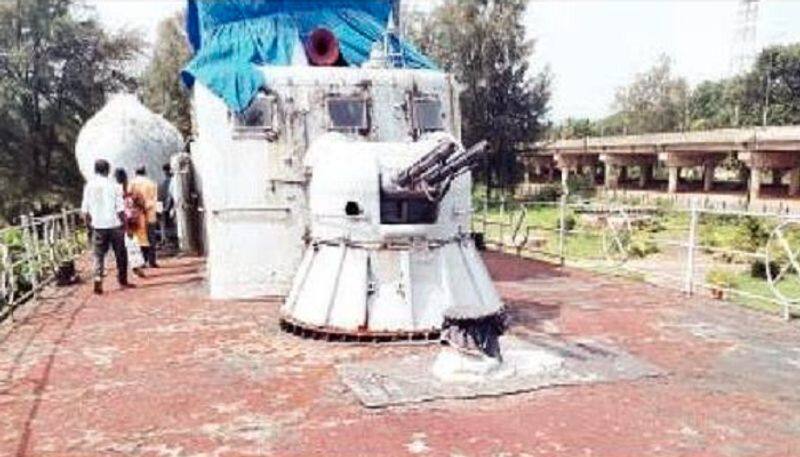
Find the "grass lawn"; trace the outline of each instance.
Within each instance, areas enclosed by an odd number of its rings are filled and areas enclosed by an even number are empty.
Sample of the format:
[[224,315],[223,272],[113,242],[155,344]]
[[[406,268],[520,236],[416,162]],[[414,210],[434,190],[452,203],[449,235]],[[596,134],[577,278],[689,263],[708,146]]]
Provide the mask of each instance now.
[[[557,204],[535,203],[526,205],[525,219],[520,232],[512,241],[512,236],[522,214],[519,205],[509,202],[504,212],[499,205],[492,206],[486,213],[489,224],[485,227],[487,244],[494,245],[502,241],[506,252],[515,252],[513,242],[521,242],[524,238],[524,230],[528,228],[528,247],[532,252],[522,253],[529,257],[552,261],[559,257],[559,241],[560,211]],[[698,228],[698,241],[701,245],[721,249],[731,249],[748,252],[763,252],[768,236],[774,225],[774,221],[764,220],[754,225],[752,219],[704,214],[700,217]],[[565,256],[568,263],[600,272],[616,272],[618,264],[607,258],[603,244],[603,230],[582,218],[570,207],[565,215],[569,227],[573,227],[574,231],[568,232],[565,242]],[[774,313],[781,312],[781,306],[769,300],[776,297],[765,279],[751,277],[747,265],[752,259],[747,256],[731,255],[726,262],[721,258],[714,261],[714,268],[729,269],[736,264],[743,267],[735,273],[732,288],[749,295],[729,293],[727,299],[741,305]],[[632,246],[643,243],[653,243],[663,251],[670,242],[686,242],[691,215],[685,211],[658,211],[651,223],[641,229],[635,229],[631,236]],[[800,299],[800,278],[791,273],[779,286],[779,290],[787,297]],[[789,232],[788,237],[792,245],[800,242],[800,234]],[[485,213],[476,205],[476,218],[481,219]],[[483,223],[476,221],[474,230],[483,231]],[[647,278],[647,272],[642,272],[641,279]],[[639,256],[646,257],[651,253],[647,251]]]
[[[737,276],[737,282],[734,288],[746,293],[760,296],[777,298],[769,284],[766,280],[752,277],[749,273],[743,272]],[[752,308],[776,313],[781,311],[782,307],[776,303],[768,300],[732,293],[729,298],[733,302]],[[800,297],[800,279],[795,275],[791,275],[779,283],[777,288],[785,297],[796,298]]]

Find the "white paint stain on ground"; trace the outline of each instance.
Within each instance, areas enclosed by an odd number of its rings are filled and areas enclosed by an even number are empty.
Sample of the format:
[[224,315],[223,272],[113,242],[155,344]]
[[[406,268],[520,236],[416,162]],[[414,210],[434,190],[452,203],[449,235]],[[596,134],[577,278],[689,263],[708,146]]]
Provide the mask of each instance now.
[[427,453],[431,451],[431,448],[427,445],[426,441],[427,435],[424,433],[416,433],[412,435],[410,442],[405,445],[409,453],[414,455],[418,455]]
[[87,358],[96,366],[103,368],[110,368],[114,360],[121,352],[118,348],[111,346],[107,346],[103,347],[87,348],[82,350],[83,356]]

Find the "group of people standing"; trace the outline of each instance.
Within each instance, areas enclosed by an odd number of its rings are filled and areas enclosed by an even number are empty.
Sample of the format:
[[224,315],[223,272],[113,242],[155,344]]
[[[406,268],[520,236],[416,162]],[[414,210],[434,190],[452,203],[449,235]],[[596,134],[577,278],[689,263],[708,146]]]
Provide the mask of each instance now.
[[[94,293],[103,294],[103,278],[105,274],[105,257],[109,250],[113,250],[117,267],[117,279],[122,288],[134,287],[128,280],[128,271],[129,267],[138,277],[145,277],[144,268],[159,268],[156,256],[157,241],[156,234],[159,222],[159,214],[169,210],[170,203],[168,193],[160,197],[159,186],[147,176],[146,166],[141,166],[135,170],[135,176],[129,180],[126,170],[120,168],[115,170],[112,178],[110,174],[110,165],[106,160],[98,159],[94,167],[95,175],[86,184],[83,195],[82,212],[90,229],[94,258]],[[169,187],[168,181],[171,177],[169,166],[165,165],[164,170],[167,182],[160,187]]]

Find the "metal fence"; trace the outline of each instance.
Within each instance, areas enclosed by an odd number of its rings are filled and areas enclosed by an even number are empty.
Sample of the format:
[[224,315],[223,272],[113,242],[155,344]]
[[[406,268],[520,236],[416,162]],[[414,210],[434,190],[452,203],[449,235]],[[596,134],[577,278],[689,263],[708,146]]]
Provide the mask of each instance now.
[[22,216],[20,224],[0,229],[0,322],[10,316],[19,305],[39,294],[43,287],[53,281],[58,270],[67,262],[73,261],[85,248],[84,237],[81,232],[81,223],[79,212],[63,210],[60,214],[37,217],[30,215]]
[[628,276],[661,286],[680,289],[688,294],[704,293],[782,315],[788,320],[800,307],[800,216],[781,213],[766,213],[702,208],[695,202],[689,208],[638,205],[609,200],[570,198],[563,196],[557,202],[506,199],[476,199],[472,231],[483,232],[486,246],[499,251],[607,273]]

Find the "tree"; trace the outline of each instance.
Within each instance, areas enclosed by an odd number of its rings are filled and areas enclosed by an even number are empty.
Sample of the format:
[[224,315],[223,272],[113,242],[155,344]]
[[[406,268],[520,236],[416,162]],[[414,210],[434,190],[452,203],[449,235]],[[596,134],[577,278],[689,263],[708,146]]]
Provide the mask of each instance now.
[[105,101],[106,93],[134,89],[136,80],[126,73],[127,66],[138,54],[142,41],[129,33],[107,35],[93,18],[71,0],[17,0],[0,3],[0,146],[0,213],[7,219],[24,211],[61,207],[65,200],[76,203],[80,194],[81,180],[73,154],[73,146],[80,127]]
[[490,142],[492,153],[489,160],[489,184],[493,181],[503,187],[511,186],[520,175],[516,157],[520,145],[536,140],[546,128],[544,120],[548,110],[550,95],[550,76],[548,71],[531,75],[530,62],[533,51],[533,42],[526,39],[523,18],[528,1],[522,0],[446,0],[428,16],[416,15],[406,21],[406,32],[426,54],[437,60],[444,70],[453,74],[465,86],[461,96],[463,140],[468,145],[485,139]]
[[745,125],[761,125],[765,120],[764,115],[766,111],[766,123],[772,125],[800,124],[800,42],[795,44],[771,46],[762,50],[755,62],[753,69],[743,77],[743,85],[741,97],[741,122]]
[[726,96],[728,81],[724,80],[721,81],[705,81],[698,85],[692,92],[688,102],[689,108],[690,128],[693,130],[704,130],[730,126],[733,121],[733,107]]
[[634,81],[629,86],[619,89],[616,96],[616,106],[623,115],[627,134],[676,131],[685,130],[688,126],[688,86],[684,78],[672,76],[671,61],[667,56],[661,56],[656,64],[649,71],[636,75]]
[[173,17],[166,19],[159,24],[153,55],[142,79],[143,95],[144,104],[153,111],[161,114],[181,131],[186,139],[191,135],[191,111],[188,93],[180,81],[179,74],[191,57],[191,52],[183,25],[185,21],[185,13],[181,12]]
[[592,137],[600,135],[600,127],[598,123],[588,118],[567,118],[564,122],[553,128],[551,135],[553,139],[579,139],[588,137]]

